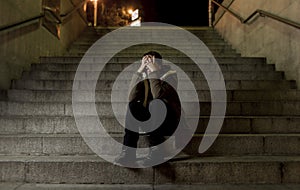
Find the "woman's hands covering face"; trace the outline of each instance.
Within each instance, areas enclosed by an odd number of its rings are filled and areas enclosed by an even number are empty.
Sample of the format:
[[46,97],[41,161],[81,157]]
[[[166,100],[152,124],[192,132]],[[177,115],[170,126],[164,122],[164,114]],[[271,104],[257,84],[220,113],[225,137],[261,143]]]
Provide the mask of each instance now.
[[147,55],[142,58],[142,62],[140,68],[139,67],[138,72],[143,72],[146,68],[146,70],[148,74],[155,71],[159,70],[159,66],[155,61],[155,56],[149,55]]

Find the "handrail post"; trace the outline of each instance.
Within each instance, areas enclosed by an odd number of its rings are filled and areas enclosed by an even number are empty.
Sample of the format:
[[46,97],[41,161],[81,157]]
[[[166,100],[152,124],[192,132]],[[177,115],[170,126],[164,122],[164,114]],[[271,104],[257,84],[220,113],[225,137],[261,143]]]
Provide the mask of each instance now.
[[213,26],[212,22],[213,24],[212,15],[213,14],[212,11],[213,13],[212,7],[213,9],[212,4],[212,0],[209,0],[208,9],[209,24],[209,27],[212,27]]

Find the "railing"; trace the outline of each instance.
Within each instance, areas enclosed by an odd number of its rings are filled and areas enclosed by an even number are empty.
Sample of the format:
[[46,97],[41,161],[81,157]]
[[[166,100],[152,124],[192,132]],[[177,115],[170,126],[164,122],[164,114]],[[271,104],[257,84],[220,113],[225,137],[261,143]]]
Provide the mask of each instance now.
[[9,25],[3,26],[0,28],[0,32],[8,30],[24,24],[31,22],[35,20],[38,20],[44,17],[44,16],[45,15],[41,14],[40,15],[29,18],[15,23]]
[[47,6],[43,6],[44,13],[44,17],[46,15],[45,12],[49,12],[54,19],[54,21],[52,19],[52,21],[58,23],[56,24],[61,24],[62,22],[61,17],[56,14],[57,12],[57,10],[53,8]]
[[[36,20],[39,21],[42,19],[43,19],[43,26],[47,28],[51,33],[59,38],[59,31],[54,31],[54,28],[58,29],[57,25],[63,24],[67,22],[68,21],[67,19],[80,9],[87,1],[87,0],[81,2],[77,5],[71,10],[64,14],[57,14],[58,12],[59,11],[55,9],[47,6],[43,6],[43,13],[41,13],[41,14],[15,23],[0,27],[0,32],[6,31],[26,24]],[[52,24],[45,24],[45,20],[51,23],[53,23],[56,25],[49,26]]]
[[[265,11],[258,9],[251,14],[250,16],[245,19],[240,16],[236,13],[230,10],[230,9],[219,3],[214,0],[209,0],[210,2],[210,9],[209,11],[210,15],[210,19],[213,19],[212,18],[212,13],[213,15],[212,8],[212,4],[214,4],[218,6],[236,18],[242,23],[245,24],[247,23],[254,18],[257,14],[262,17],[268,17],[272,19],[288,25],[294,27],[298,29],[300,29],[300,24],[298,23],[287,19]],[[210,21],[210,26],[214,25],[213,24],[213,21],[211,20]]]
[[[46,6],[43,7],[45,15],[44,21],[43,24],[50,32],[59,38],[60,38],[60,29],[59,25],[67,23],[69,18],[80,9],[84,6],[83,5],[89,0],[85,0],[73,6],[72,10],[71,10],[66,13],[62,14],[61,15],[57,9]],[[46,17],[46,12],[49,12],[51,16],[51,17]],[[84,18],[80,13],[80,15],[85,21],[87,24],[86,18]],[[53,19],[51,19],[52,16]]]
[[[72,15],[76,12],[86,3],[87,3],[88,0],[84,0],[86,1],[83,1],[77,5],[71,10],[64,14],[61,14],[60,16],[62,19],[62,23],[63,23]],[[85,17],[84,19],[86,19]]]

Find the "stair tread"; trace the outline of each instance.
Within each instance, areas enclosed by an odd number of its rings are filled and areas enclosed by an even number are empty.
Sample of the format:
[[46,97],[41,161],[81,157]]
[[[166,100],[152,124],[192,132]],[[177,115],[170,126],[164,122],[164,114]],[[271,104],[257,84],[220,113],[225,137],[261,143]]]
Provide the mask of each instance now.
[[[40,56],[40,59],[55,59],[59,58],[64,59],[80,59],[80,61],[83,57],[84,56],[72,55],[65,55],[63,56]],[[233,57],[223,56],[221,55],[216,57],[219,59],[233,59],[231,58],[238,59],[254,59],[252,60],[259,59],[266,60],[266,58],[264,57],[238,57],[240,58]],[[212,56],[208,56],[207,58],[213,58],[212,57]],[[92,56],[95,57],[97,58],[97,56]],[[204,57],[202,58],[206,58],[206,57]],[[100,55],[99,57],[101,57]]]
[[[226,116],[223,118],[232,119],[256,119],[254,118],[261,119],[300,119],[300,116],[294,115],[289,116],[281,115],[271,115],[265,116],[255,115],[251,116],[247,115],[246,116],[240,115],[231,115],[233,116],[228,115],[230,116]],[[0,120],[1,118],[14,119],[12,118],[21,119],[31,119],[29,118],[35,119],[60,118],[66,119],[70,118],[74,118],[73,116],[65,115],[56,116],[54,115],[36,115],[38,116],[32,115],[0,115]],[[211,118],[209,117],[216,118],[220,118],[217,116],[204,116],[202,115],[196,118]],[[104,116],[100,118],[109,119],[113,119],[116,117],[112,116]],[[97,116],[87,116],[90,117],[99,117]]]
[[[227,105],[231,103],[234,104],[240,104],[244,103],[253,104],[278,104],[282,103],[282,104],[294,102],[295,104],[299,104],[300,102],[300,100],[283,100],[273,101],[261,100],[263,101],[255,100],[247,100],[245,101],[226,101],[225,103],[228,104]],[[72,103],[71,101],[59,102],[60,101],[54,102],[41,102],[43,101],[38,102],[16,101],[17,100],[6,101],[0,100],[0,104],[22,104],[41,105],[43,104],[48,105],[54,104],[61,105],[71,105]],[[95,101],[97,102],[91,101],[75,101],[77,100],[73,101],[79,104],[95,104],[93,103],[99,104],[103,104],[108,105],[106,104],[111,104],[111,101]],[[129,102],[127,101],[119,101],[113,103],[120,104],[126,104]],[[211,103],[210,99],[205,101],[198,101],[198,102],[203,104],[207,103]],[[193,103],[196,101],[192,100],[190,101],[186,100],[188,101],[183,101],[181,102],[189,103]],[[223,104],[224,102],[224,101],[220,101],[216,100],[215,103],[219,103]]]
[[[29,134],[0,134],[0,138],[82,138],[81,134],[77,133],[60,134],[60,133],[55,134],[35,133],[36,134],[31,133]],[[278,134],[273,134],[269,133],[267,134],[218,134],[218,137],[222,138],[223,137],[297,137],[299,138],[300,137],[300,133],[286,134],[282,133]],[[123,137],[124,134],[121,132],[118,133],[114,132],[115,133],[110,133],[110,136],[113,137]],[[196,137],[200,137],[199,138],[204,136],[204,134],[197,134],[197,133],[192,136]],[[95,137],[99,137],[99,135],[95,135]],[[210,135],[208,134],[207,134],[208,136]],[[211,134],[214,135],[216,134]],[[107,137],[102,137],[105,138]]]
[[[259,79],[253,80],[255,79],[249,80],[249,79],[247,80],[231,79],[223,81],[226,83],[227,82],[235,81],[247,83],[245,82],[255,82],[253,83],[262,82],[273,82],[278,83],[275,81],[284,82],[294,82],[294,80],[288,80],[280,79],[276,78],[278,79]],[[16,82],[36,81],[39,82],[48,82],[46,81],[53,82],[72,82],[72,84],[74,80],[72,79],[54,80],[56,79],[24,79],[15,81]],[[105,82],[113,82],[116,80],[108,79],[99,79],[98,82],[100,81],[100,82],[104,81]],[[198,81],[208,81],[204,79],[195,78],[192,79],[197,82]],[[91,80],[85,79],[87,80],[81,80],[80,78],[79,82],[84,82],[95,81],[97,80]],[[209,80],[212,81],[221,81],[217,79],[215,80]],[[188,79],[185,79],[181,81],[185,82],[183,81],[188,81]],[[124,81],[128,81],[130,82],[129,78],[128,80],[124,80]]]
[[[280,89],[257,89],[259,90],[251,89],[240,89],[232,90],[234,89],[229,89],[225,91],[240,92],[253,92],[266,93],[271,91],[272,92],[288,93],[291,92],[291,93],[300,92],[300,89],[287,89],[284,91],[283,91]],[[29,92],[39,92],[43,93],[46,92],[63,93],[72,92],[72,90],[64,89],[48,90],[44,90],[36,89],[38,90],[22,89],[9,89],[4,91],[8,92],[6,91],[13,92],[24,92],[22,91]],[[99,93],[102,92],[106,93],[107,92],[111,92],[111,90],[105,89],[102,90],[97,90],[95,91]],[[89,92],[92,90],[80,89],[78,90],[74,90],[77,92]],[[210,92],[210,90],[198,90],[196,91],[206,92]],[[188,90],[183,89],[179,91],[190,91]],[[224,91],[222,90],[214,90],[217,91]]]
[[81,189],[90,190],[122,190],[126,189],[137,190],[183,190],[181,189],[188,190],[213,190],[211,189],[218,190],[250,190],[248,189],[265,190],[269,189],[272,190],[296,190],[300,189],[300,185],[294,184],[234,184],[223,184],[219,185],[215,184],[191,184],[187,185],[169,184],[160,185],[156,184],[115,184],[111,185],[101,184],[49,184],[37,183],[39,184],[33,183],[11,183],[5,182],[7,183],[0,183],[0,189],[11,190],[58,190],[56,189],[63,190],[83,190]]
[[[173,162],[176,163],[192,163],[213,162],[217,163],[246,162],[300,162],[300,156],[293,156],[295,155],[289,156],[288,155],[282,156],[264,156],[259,155],[255,156],[213,156],[195,157],[185,160]],[[26,162],[24,163],[33,162],[104,162],[108,163],[97,155],[55,155],[46,156],[22,155],[0,155],[0,162]]]

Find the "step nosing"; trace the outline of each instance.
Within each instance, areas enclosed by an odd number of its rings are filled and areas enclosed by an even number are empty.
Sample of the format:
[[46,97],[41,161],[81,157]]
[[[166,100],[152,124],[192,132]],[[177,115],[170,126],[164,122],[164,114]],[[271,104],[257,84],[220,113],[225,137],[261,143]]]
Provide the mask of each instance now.
[[[255,137],[294,137],[298,138],[300,137],[300,133],[295,134],[287,133],[286,134],[282,133],[281,134],[275,133],[263,133],[259,134],[255,133],[251,134],[247,134],[243,133],[239,134],[234,133],[230,134],[229,133],[223,134],[203,134],[195,133],[192,138],[200,138],[204,136],[217,136],[217,138],[232,138],[236,137],[243,138],[250,137],[248,138]],[[70,138],[77,138],[81,139],[83,138],[81,134],[79,133],[34,133],[36,134],[30,133],[24,134],[0,134],[1,140],[5,138],[61,138],[65,139]],[[110,133],[105,135],[90,133],[92,134],[85,134],[90,136],[85,136],[85,138],[97,138],[101,137],[106,138],[115,137],[115,138],[119,137],[123,137],[123,131],[119,132]]]
[[[209,157],[198,157],[189,159],[175,162],[174,164],[179,163],[177,164],[184,163],[201,163],[206,162],[210,163],[211,162],[215,163],[242,162],[254,163],[259,162],[291,162],[293,163],[300,162],[300,156],[230,156],[211,156]],[[7,156],[0,155],[0,163],[3,162],[48,162],[52,163],[65,162],[79,163],[90,162],[104,162],[110,165],[111,163],[108,162],[96,155],[72,155],[68,156],[64,155],[46,156],[21,156],[5,155]]]

